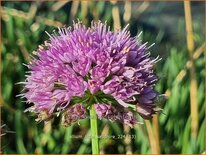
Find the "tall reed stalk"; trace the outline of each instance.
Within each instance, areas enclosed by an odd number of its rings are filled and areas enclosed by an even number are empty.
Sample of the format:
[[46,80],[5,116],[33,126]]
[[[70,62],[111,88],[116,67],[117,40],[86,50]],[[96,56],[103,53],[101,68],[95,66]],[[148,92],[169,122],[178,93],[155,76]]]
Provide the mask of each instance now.
[[118,6],[116,5],[117,1],[111,1],[112,5],[113,3],[112,14],[113,20],[114,26],[113,24],[114,30],[115,31],[116,31],[120,29],[121,29],[120,19],[120,15]]
[[126,154],[132,154],[132,150],[131,137],[130,135],[131,133],[130,127],[128,125],[124,125],[123,127],[124,129],[124,133],[126,137],[125,136],[124,142],[126,146],[125,147],[126,150]]
[[158,149],[158,148],[155,137],[151,123],[149,120],[145,120],[146,127],[147,131],[150,144],[151,148],[151,153],[154,154],[159,154]]
[[191,63],[190,74],[190,100],[191,118],[191,134],[192,138],[196,139],[197,138],[198,130],[198,108],[197,91],[197,86],[196,73],[195,69],[193,56],[194,46],[193,34],[192,25],[191,9],[190,5],[190,1],[186,1],[186,0],[184,2],[185,20],[186,26],[187,42],[187,46],[190,58]]
[[159,128],[158,115],[155,115],[153,118],[153,133],[155,138],[156,146],[156,151],[159,155],[161,151],[160,147],[159,132]]
[[124,12],[123,18],[125,23],[128,23],[130,21],[132,12],[132,2],[130,1],[125,1]]
[[82,21],[86,26],[88,24],[88,20],[87,16],[88,12],[88,5],[89,1],[81,1],[81,15],[83,20]]

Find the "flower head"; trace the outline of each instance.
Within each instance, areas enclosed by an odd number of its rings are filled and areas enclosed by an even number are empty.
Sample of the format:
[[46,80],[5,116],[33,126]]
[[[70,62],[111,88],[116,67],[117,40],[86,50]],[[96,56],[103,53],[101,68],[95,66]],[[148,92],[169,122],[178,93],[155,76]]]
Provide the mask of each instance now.
[[27,102],[33,104],[32,111],[38,114],[47,113],[48,116],[53,115],[57,112],[63,113],[63,124],[68,125],[81,119],[85,118],[86,108],[92,104],[87,102],[90,100],[93,102],[97,114],[100,119],[105,118],[111,120],[119,120],[124,123],[132,126],[137,122],[134,117],[135,111],[141,116],[146,119],[151,118],[156,111],[154,101],[158,95],[153,88],[158,79],[153,70],[154,65],[158,59],[152,59],[149,55],[146,44],[142,44],[135,38],[131,37],[126,28],[117,32],[112,32],[107,25],[100,22],[96,23],[92,23],[90,28],[86,28],[81,22],[74,23],[73,27],[59,29],[58,33],[50,34],[50,39],[34,53],[36,55],[29,65],[30,73],[27,77],[25,83],[25,92],[23,96],[27,99]]

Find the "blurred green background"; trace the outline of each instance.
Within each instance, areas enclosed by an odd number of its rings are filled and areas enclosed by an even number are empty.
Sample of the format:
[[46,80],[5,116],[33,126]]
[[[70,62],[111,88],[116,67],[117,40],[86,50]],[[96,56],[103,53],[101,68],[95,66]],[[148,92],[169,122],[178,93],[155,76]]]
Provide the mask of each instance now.
[[[107,21],[113,30],[124,27],[128,23],[130,24],[129,29],[133,37],[142,31],[142,40],[150,44],[156,43],[150,50],[153,57],[159,56],[163,58],[156,66],[156,71],[160,79],[156,88],[159,92],[168,95],[168,100],[163,106],[165,114],[159,114],[149,121],[140,120],[144,125],[138,125],[133,129],[118,123],[111,123],[105,120],[99,122],[99,135],[105,138],[100,138],[100,153],[141,153],[145,154],[150,153],[203,153],[205,149],[206,124],[204,99],[205,100],[204,80],[205,76],[204,63],[204,24],[205,20],[204,13],[204,2],[192,2],[191,5],[194,49],[188,48],[184,8],[184,2],[137,2],[93,1],[46,1],[44,2],[2,2],[1,15],[1,75],[2,93],[0,101],[1,105],[1,153],[19,153],[23,154],[32,153],[59,153],[91,153],[91,148],[89,124],[89,120],[80,121],[80,125],[75,124],[67,128],[60,126],[58,119],[45,125],[42,123],[37,124],[33,115],[23,112],[28,106],[20,99],[15,96],[21,93],[23,87],[15,84],[25,80],[25,73],[27,69],[22,63],[28,63],[30,59],[29,55],[34,50],[48,38],[45,31],[51,33],[58,27],[67,26],[71,25],[73,20],[81,19],[85,25],[89,26],[91,21]],[[197,94],[198,97],[190,99],[191,94]],[[190,55],[188,51],[193,51]]]

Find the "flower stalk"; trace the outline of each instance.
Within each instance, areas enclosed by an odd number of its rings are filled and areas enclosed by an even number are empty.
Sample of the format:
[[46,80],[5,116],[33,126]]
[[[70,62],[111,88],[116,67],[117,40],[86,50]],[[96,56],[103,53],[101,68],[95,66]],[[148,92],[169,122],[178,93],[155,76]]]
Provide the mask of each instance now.
[[98,130],[97,121],[97,117],[94,107],[94,105],[91,105],[90,112],[90,121],[91,133],[92,149],[92,154],[99,154],[99,150],[98,135]]

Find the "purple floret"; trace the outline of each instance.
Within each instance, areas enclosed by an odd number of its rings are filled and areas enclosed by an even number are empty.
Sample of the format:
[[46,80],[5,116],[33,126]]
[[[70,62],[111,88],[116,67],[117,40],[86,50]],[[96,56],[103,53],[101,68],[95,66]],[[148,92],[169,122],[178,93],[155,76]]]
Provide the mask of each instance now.
[[62,120],[62,124],[65,126],[69,126],[73,123],[77,122],[81,119],[87,118],[86,117],[86,108],[84,107],[80,104],[76,104],[72,106],[73,107],[68,108],[66,112],[65,112]]

